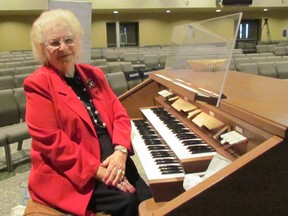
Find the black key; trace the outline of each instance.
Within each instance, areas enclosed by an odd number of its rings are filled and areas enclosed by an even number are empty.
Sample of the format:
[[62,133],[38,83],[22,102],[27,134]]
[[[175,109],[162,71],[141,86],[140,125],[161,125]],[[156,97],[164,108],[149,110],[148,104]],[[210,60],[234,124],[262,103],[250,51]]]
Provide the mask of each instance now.
[[167,170],[163,171],[160,171],[162,175],[163,174],[172,174],[183,173],[183,171],[181,170]]
[[186,148],[193,150],[199,150],[204,149],[202,150],[208,149],[206,150],[214,149],[212,147],[208,146],[204,145],[206,146],[201,145],[203,146],[199,145],[192,145],[194,146],[189,146]]
[[144,140],[145,144],[149,145],[150,144],[154,145],[161,144],[162,144],[162,141],[158,139],[155,139],[147,138],[145,139]]
[[154,146],[156,145],[152,146],[148,146],[148,149],[151,150],[159,150],[168,149],[166,146],[162,145],[163,146],[158,145]]
[[203,141],[201,140],[186,140],[182,142],[184,146],[194,145],[203,144],[207,144]]
[[172,157],[173,155],[169,152],[151,152],[152,157]]
[[189,152],[191,152],[193,154],[206,153],[211,152],[215,152],[215,150],[213,149],[206,149],[194,150],[190,150],[189,148]]
[[175,163],[179,164],[179,162],[175,159],[157,159],[155,160],[156,164],[168,164]]
[[176,137],[180,139],[180,140],[183,139],[181,140],[185,139],[189,139],[198,138],[193,134],[176,134]]
[[160,166],[157,168],[165,170],[166,168],[166,170],[171,169],[181,169],[183,168],[179,165],[162,165],[164,166]]

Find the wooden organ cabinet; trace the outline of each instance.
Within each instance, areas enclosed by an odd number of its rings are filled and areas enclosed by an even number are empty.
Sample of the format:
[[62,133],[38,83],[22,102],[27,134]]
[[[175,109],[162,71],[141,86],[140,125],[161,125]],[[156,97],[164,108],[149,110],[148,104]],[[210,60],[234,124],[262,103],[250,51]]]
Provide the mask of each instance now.
[[[182,85],[178,85],[173,82],[173,76],[181,77],[185,75],[185,70],[163,70],[150,73],[148,79],[119,98],[132,119],[146,119],[141,110],[145,108],[162,107],[196,134],[217,152],[231,161],[229,165],[204,180],[187,191],[182,188],[183,176],[173,178],[154,180],[148,178],[154,197],[140,204],[139,210],[140,216],[158,215],[181,215],[226,216],[288,215],[288,170],[287,166],[288,162],[287,128],[288,124],[288,85],[287,81],[237,72],[229,71],[223,93],[227,98],[222,99],[219,106],[210,105],[206,102],[198,101],[195,93]],[[180,111],[171,106],[172,102],[158,93],[165,89],[177,97],[200,109],[202,113],[224,123],[221,127],[215,130],[197,124],[187,117],[187,113]],[[185,174],[206,170],[212,157],[204,156],[199,158],[185,159],[179,162],[183,168]],[[238,145],[222,145],[217,135],[223,127],[240,132],[248,140]],[[214,73],[215,78],[220,73]],[[199,79],[194,74],[193,79]],[[145,169],[146,164],[141,163]]]

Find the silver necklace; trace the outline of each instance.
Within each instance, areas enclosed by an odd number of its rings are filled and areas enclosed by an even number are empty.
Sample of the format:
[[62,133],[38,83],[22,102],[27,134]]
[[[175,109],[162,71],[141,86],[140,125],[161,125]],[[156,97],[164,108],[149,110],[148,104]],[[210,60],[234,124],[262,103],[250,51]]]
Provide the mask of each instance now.
[[101,118],[98,112],[94,107],[92,109],[93,103],[92,105],[92,101],[90,101],[91,103],[91,105],[86,104],[80,97],[78,97],[87,110],[89,114],[92,119],[92,122],[98,126],[102,128],[106,128],[106,125]]

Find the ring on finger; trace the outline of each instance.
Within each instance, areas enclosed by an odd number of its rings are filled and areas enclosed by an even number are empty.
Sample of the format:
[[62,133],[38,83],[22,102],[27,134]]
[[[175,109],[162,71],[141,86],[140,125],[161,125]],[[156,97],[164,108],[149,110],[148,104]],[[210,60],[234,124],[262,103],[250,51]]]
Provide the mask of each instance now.
[[122,174],[123,170],[122,172],[122,169],[118,169],[117,172],[117,174]]

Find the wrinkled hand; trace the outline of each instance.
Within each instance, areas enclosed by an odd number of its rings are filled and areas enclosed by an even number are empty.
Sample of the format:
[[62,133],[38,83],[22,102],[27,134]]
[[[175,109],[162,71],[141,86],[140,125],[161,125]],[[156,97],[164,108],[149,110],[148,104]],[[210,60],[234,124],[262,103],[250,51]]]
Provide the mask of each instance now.
[[125,175],[127,155],[122,153],[123,152],[115,151],[113,154],[106,158],[101,165],[102,166],[106,168],[106,171],[104,175],[103,180],[106,185],[110,185],[115,186],[120,182],[122,181]]
[[118,183],[116,187],[121,190],[125,192],[127,192],[127,191],[131,193],[135,193],[136,191],[136,190],[133,185],[132,186],[126,177],[124,177],[122,181]]
[[[127,178],[124,176],[122,180],[115,185],[111,185],[109,186],[113,186],[124,192],[127,192],[134,193],[136,190],[133,185],[131,185]],[[97,172],[95,178],[103,182],[103,183],[107,183],[104,180],[105,172],[106,174],[107,170],[105,167],[101,166],[100,166]]]

